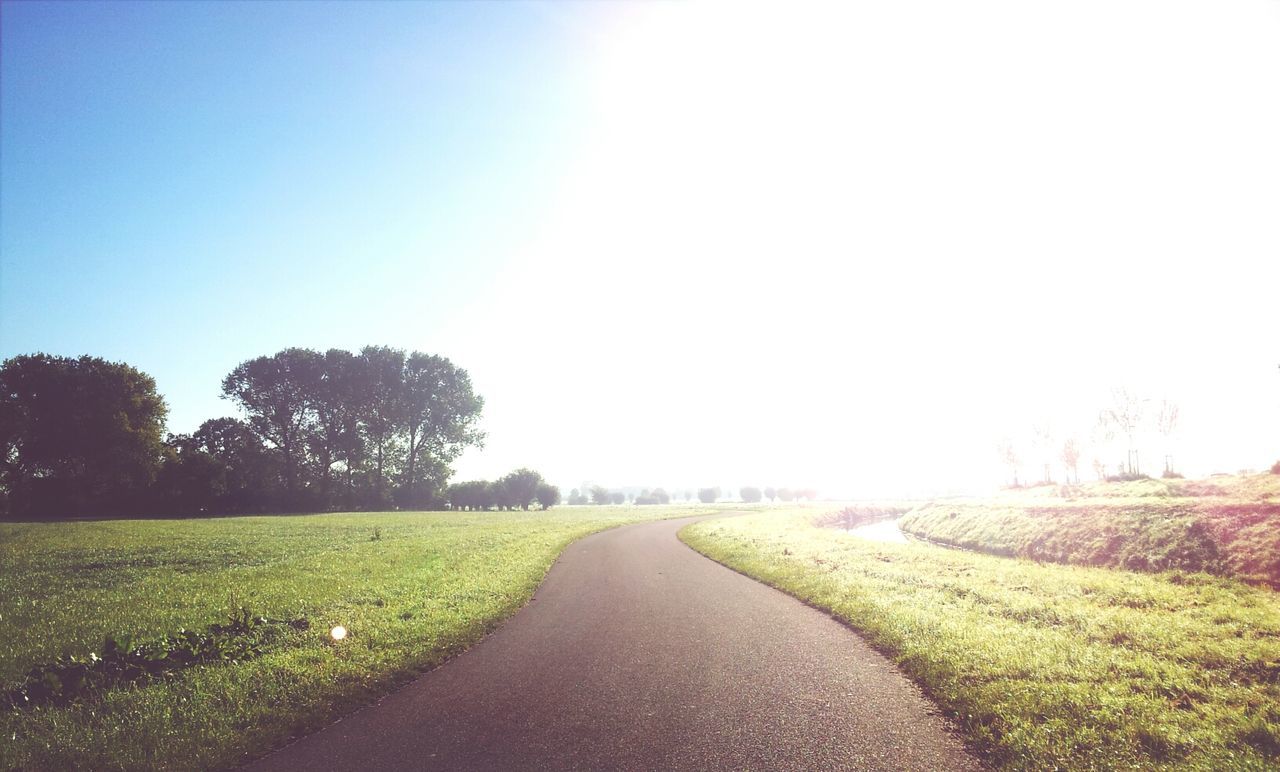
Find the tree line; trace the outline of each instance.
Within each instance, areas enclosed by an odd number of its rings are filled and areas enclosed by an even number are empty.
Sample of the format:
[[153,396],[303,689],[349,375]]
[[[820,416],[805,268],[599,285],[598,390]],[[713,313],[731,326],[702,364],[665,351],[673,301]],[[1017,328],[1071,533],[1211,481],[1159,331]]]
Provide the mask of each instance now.
[[[1081,461],[1088,456],[1095,476],[1100,481],[1125,481],[1148,477],[1141,452],[1143,446],[1155,445],[1161,450],[1162,478],[1181,478],[1174,457],[1175,437],[1180,426],[1181,412],[1178,404],[1167,399],[1158,401],[1128,388],[1118,387],[1111,390],[1111,400],[1099,410],[1091,431],[1059,433],[1048,420],[1034,424],[1026,437],[1020,440],[1007,436],[997,441],[996,450],[999,460],[1008,469],[1010,486],[1019,488],[1026,484],[1052,484],[1055,480],[1055,469],[1060,469],[1064,483],[1079,484]],[[1029,461],[1035,470],[1029,475],[1023,474],[1024,467]]]
[[244,417],[208,419],[194,433],[163,436],[167,409],[152,377],[126,364],[88,356],[73,358],[37,354],[12,357],[0,367],[0,515],[28,518],[138,514],[216,514],[444,507],[449,465],[467,447],[482,444],[483,435],[476,426],[483,405],[466,372],[444,357],[369,345],[358,352],[290,348],[241,363],[222,380],[223,395],[239,407]]
[[495,508],[501,510],[528,509],[535,502],[544,510],[560,503],[561,497],[559,489],[547,483],[538,472],[522,467],[495,481],[478,480],[456,483],[448,486],[447,497],[452,508],[463,510],[487,510]]
[[[673,497],[664,488],[645,489],[635,496],[596,485],[581,491],[575,488],[570,493],[567,500],[568,505],[601,505],[631,503],[638,505],[658,505],[670,503]],[[744,503],[757,503],[766,497],[772,502],[778,500],[786,502],[802,499],[815,500],[818,493],[812,489],[799,489],[744,486],[738,490],[738,495]],[[701,503],[712,503],[724,498],[733,499],[733,492],[716,487],[697,488],[696,497]],[[691,501],[696,493],[691,489],[675,494]]]

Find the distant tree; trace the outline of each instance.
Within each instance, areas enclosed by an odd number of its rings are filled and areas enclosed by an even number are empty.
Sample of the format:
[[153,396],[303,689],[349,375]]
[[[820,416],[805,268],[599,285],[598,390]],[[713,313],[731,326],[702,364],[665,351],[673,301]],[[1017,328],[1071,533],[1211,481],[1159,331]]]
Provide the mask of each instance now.
[[545,483],[540,483],[536,491],[536,499],[543,510],[546,510],[560,503],[561,497],[560,490],[555,486]]
[[508,486],[505,477],[489,483],[489,492],[492,500],[493,506],[500,510],[510,510],[515,508],[519,505]]
[[813,501],[817,499],[817,491],[811,488],[805,488],[803,489],[798,489],[794,491],[794,495],[797,500],[803,499],[807,501]]
[[1079,479],[1078,468],[1081,452],[1076,440],[1073,436],[1065,439],[1061,448],[1061,459],[1063,462],[1068,483],[1074,480],[1074,484],[1079,484]]
[[215,513],[227,496],[227,467],[218,458],[202,449],[190,435],[171,435],[165,444],[163,459],[155,484],[153,507],[158,513],[170,515],[194,515]]
[[495,505],[491,483],[481,480],[456,483],[447,488],[447,495],[451,508],[459,510],[486,510]]
[[1095,457],[1092,463],[1093,469],[1099,481],[1104,481],[1106,478],[1106,466],[1102,459]]
[[1165,453],[1164,466],[1164,473],[1173,474],[1172,437],[1177,428],[1179,417],[1179,406],[1166,399],[1161,402],[1156,419],[1156,427],[1163,439]]
[[71,358],[37,354],[14,356],[0,365],[0,501],[13,516],[34,517],[125,513],[138,506],[155,479],[163,454],[162,429],[167,411],[151,377],[129,365],[87,356]]
[[1123,435],[1127,442],[1127,452],[1125,470],[1130,475],[1140,474],[1140,467],[1136,442],[1136,435],[1141,426],[1145,410],[1145,404],[1148,400],[1124,388],[1114,388],[1112,392],[1112,404],[1100,411],[1099,421],[1108,439],[1116,435]]
[[777,492],[778,498],[784,502],[791,502],[794,498],[794,493],[788,488],[780,488]]
[[699,501],[703,503],[712,503],[716,501],[719,496],[720,492],[718,488],[700,488],[697,493]]
[[740,489],[740,495],[743,501],[747,503],[755,503],[761,501],[762,497],[762,492],[759,488],[750,486],[745,486]]
[[521,468],[510,473],[502,478],[501,482],[505,489],[505,501],[509,502],[509,506],[527,510],[537,497],[539,486],[544,484],[544,480],[538,472],[525,468]]
[[641,494],[633,500],[636,505],[662,505],[670,503],[670,497],[664,489],[657,488],[651,491],[647,489],[643,490]]
[[598,505],[605,505],[610,503],[612,498],[609,491],[605,488],[599,485],[591,487],[590,494],[592,503]]
[[222,500],[215,503],[215,510],[220,513],[266,512],[275,507],[282,483],[280,465],[247,423],[235,418],[225,417],[204,421],[190,438],[198,449],[216,458],[226,470],[225,494]]
[[575,488],[571,490],[567,502],[570,505],[584,505],[588,503],[588,498]]
[[762,494],[772,502],[776,499],[777,495],[776,489],[772,487],[765,487]]
[[1032,433],[1034,447],[1043,464],[1043,483],[1052,483],[1051,469],[1053,464],[1053,451],[1055,447],[1055,434],[1050,423],[1046,421],[1034,426]]
[[609,494],[611,503],[615,505],[620,505],[626,502],[626,497],[624,493],[620,492],[613,492]]
[[1013,487],[1019,487],[1019,479],[1018,475],[1021,463],[1021,459],[1016,446],[1011,438],[1001,438],[996,447],[997,453],[1002,463],[1004,463],[1011,473]]

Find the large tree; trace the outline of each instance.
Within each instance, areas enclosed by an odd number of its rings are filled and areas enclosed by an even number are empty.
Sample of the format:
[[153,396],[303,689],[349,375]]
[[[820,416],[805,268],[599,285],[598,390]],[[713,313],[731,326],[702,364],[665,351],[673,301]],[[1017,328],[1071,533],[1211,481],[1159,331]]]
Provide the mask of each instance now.
[[330,349],[324,355],[320,366],[312,371],[304,385],[307,402],[313,414],[313,420],[309,422],[308,442],[320,489],[318,494],[325,507],[336,503],[332,484],[335,465],[341,464],[343,502],[350,506],[354,471],[362,459],[363,446],[358,427],[361,406],[359,361],[348,350]]
[[124,512],[137,505],[157,473],[163,453],[162,435],[166,408],[152,377],[128,365],[88,356],[72,358],[36,354],[12,357],[0,366],[0,494],[11,514],[27,517],[51,517]]
[[394,444],[404,423],[403,411],[404,369],[405,356],[403,350],[382,346],[365,346],[360,353],[359,391],[362,398],[361,423],[368,443],[373,465],[373,487],[371,504],[380,507],[390,503],[385,487],[389,462],[394,465]]
[[312,385],[318,380],[324,364],[323,357],[310,349],[290,348],[271,356],[263,356],[242,363],[223,379],[223,395],[234,401],[244,410],[255,433],[279,451],[282,461],[288,505],[295,506],[299,503],[301,487],[300,472],[306,461],[306,441],[313,428],[309,423],[313,418]]
[[482,444],[484,434],[476,428],[484,400],[474,393],[468,374],[445,358],[414,351],[404,359],[399,412],[406,436],[406,462],[403,475],[404,503],[414,507],[420,505],[429,491],[423,491],[424,486],[438,487],[448,473],[448,465],[468,446]]
[[473,391],[468,374],[444,358],[382,346],[367,346],[357,354],[335,348],[322,355],[308,349],[290,349],[243,363],[224,379],[223,392],[243,408],[253,431],[280,462],[288,506],[381,508],[396,503],[407,508],[441,504],[450,465],[466,446],[480,444],[484,435],[476,428],[483,402]]

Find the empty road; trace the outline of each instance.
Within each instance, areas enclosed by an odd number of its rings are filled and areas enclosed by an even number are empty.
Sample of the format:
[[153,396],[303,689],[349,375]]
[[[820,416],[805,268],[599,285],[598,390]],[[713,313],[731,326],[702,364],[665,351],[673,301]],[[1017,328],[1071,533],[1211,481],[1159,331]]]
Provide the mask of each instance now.
[[565,551],[527,606],[477,646],[377,703],[252,764],[250,770],[514,769],[813,769],[936,770],[981,768],[915,686],[855,634],[823,613],[702,557],[678,541],[676,532],[697,518],[630,525],[583,538]]

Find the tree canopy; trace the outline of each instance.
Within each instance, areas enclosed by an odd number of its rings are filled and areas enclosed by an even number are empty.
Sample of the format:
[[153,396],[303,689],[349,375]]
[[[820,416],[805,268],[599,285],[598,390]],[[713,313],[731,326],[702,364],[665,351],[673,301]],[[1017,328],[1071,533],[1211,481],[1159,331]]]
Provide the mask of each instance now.
[[484,400],[473,391],[468,374],[442,357],[381,346],[366,346],[358,354],[336,349],[323,353],[293,347],[241,363],[223,381],[223,393],[245,412],[248,427],[280,465],[280,500],[285,508],[329,509],[340,508],[363,509],[402,507],[426,508],[443,503],[443,489],[452,463],[465,447],[482,444],[483,434],[476,428]]
[[162,437],[166,408],[152,377],[128,365],[89,356],[74,358],[36,354],[12,357],[0,365],[0,512],[19,517],[57,517],[116,514],[138,508],[154,481],[162,460]]

